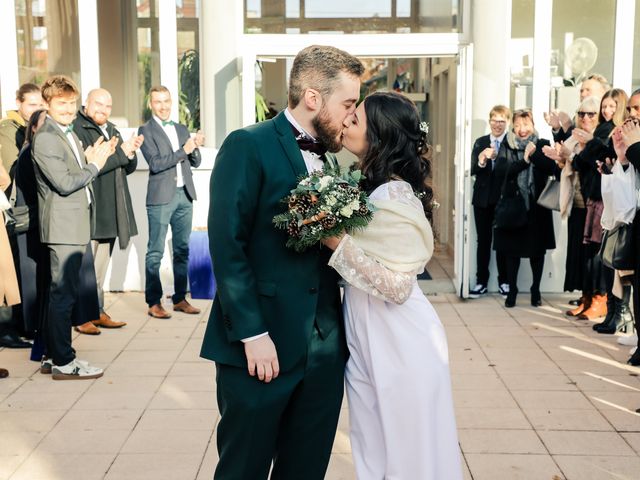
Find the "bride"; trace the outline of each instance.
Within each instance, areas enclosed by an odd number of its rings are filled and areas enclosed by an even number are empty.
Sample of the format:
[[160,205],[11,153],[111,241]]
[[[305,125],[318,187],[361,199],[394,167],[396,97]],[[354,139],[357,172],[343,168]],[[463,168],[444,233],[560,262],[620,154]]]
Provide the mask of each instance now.
[[430,224],[432,192],[426,181],[430,173],[429,148],[426,142],[426,128],[422,128],[416,106],[400,94],[379,92],[368,96],[358,107],[349,125],[343,130],[343,146],[358,157],[365,180],[364,186],[376,208],[373,220],[363,231],[330,238],[323,242],[334,251],[329,263],[346,281],[344,304],[347,339],[350,355],[346,370],[346,380],[350,414],[350,434],[356,472],[359,480],[460,480],[462,476],[451,391],[447,344],[444,329],[434,309],[418,286],[416,276],[423,271],[433,252],[433,237]]

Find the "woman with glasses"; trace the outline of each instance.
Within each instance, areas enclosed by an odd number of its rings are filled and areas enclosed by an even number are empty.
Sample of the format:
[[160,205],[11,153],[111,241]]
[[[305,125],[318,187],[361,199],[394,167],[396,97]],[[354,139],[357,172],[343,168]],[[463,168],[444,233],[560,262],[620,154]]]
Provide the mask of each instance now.
[[[504,305],[508,308],[515,306],[518,291],[517,284],[518,272],[521,258],[529,258],[533,276],[531,288],[531,306],[541,306],[540,286],[546,250],[555,248],[555,237],[551,210],[541,207],[536,203],[546,184],[548,177],[559,173],[556,164],[542,153],[543,147],[549,145],[549,141],[539,138],[534,126],[531,110],[518,110],[512,115],[513,130],[508,133],[505,142],[505,148],[501,149],[495,163],[495,172],[496,180],[502,186],[501,199],[496,209],[496,226],[494,232],[494,250],[506,256],[509,291]],[[527,221],[521,226],[501,224],[500,213],[500,202],[509,201],[512,195],[523,198],[522,215]]]
[[[600,186],[600,175],[597,170],[596,161],[601,159],[602,151],[601,147],[608,136],[596,138],[594,134],[598,125],[601,112],[601,102],[597,97],[591,96],[585,98],[580,104],[576,113],[576,126],[570,138],[563,143],[563,156],[570,164],[567,168],[577,174],[577,182],[574,182],[573,207],[584,208],[584,222],[582,230],[576,222],[570,223],[568,252],[582,248],[583,258],[572,259],[579,263],[568,265],[567,276],[570,269],[582,268],[582,295],[581,302],[575,309],[567,311],[567,315],[576,316],[580,319],[594,319],[606,315],[607,310],[606,283],[602,273],[602,265],[598,254],[603,234],[600,222],[603,207]],[[602,135],[608,130],[602,127],[597,134]],[[572,210],[571,216],[579,213]]]

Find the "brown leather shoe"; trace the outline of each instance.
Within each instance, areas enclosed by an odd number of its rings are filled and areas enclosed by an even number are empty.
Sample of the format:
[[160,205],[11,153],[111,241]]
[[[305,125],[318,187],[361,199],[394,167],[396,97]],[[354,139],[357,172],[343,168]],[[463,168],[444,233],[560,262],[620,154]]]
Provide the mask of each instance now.
[[0,369],[0,378],[5,378],[9,376],[9,373],[7,369],[1,368]]
[[109,315],[105,312],[101,312],[99,320],[93,320],[92,323],[96,326],[104,328],[120,328],[128,324],[125,322],[113,321]]
[[97,327],[90,321],[81,325],[74,327],[74,330],[82,334],[91,335],[99,335],[102,333],[101,332],[98,327]]
[[182,301],[178,303],[173,306],[174,311],[177,311],[189,314],[198,314],[202,311],[188,303],[186,299],[183,299]]
[[167,319],[171,317],[171,315],[169,312],[165,310],[161,304],[155,304],[148,309],[148,315],[154,317],[154,318]]

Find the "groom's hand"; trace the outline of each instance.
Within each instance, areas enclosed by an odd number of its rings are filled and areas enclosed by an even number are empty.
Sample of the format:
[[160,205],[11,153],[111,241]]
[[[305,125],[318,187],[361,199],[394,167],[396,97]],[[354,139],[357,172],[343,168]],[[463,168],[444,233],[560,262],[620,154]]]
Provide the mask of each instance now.
[[247,359],[249,375],[253,376],[257,375],[260,380],[268,383],[273,379],[277,378],[279,374],[279,363],[275,346],[269,335],[265,335],[254,340],[244,343],[245,353]]

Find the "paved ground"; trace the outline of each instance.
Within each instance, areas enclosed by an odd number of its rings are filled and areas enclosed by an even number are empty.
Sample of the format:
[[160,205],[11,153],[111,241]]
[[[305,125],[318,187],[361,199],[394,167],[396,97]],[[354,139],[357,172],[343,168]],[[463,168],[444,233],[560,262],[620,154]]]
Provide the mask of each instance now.
[[[640,479],[640,415],[634,411],[640,407],[640,369],[625,366],[629,348],[618,346],[614,337],[594,334],[589,322],[569,321],[560,313],[567,296],[545,296],[545,307],[504,309],[498,296],[463,302],[450,293],[430,296],[448,332],[459,436],[467,479],[596,480]],[[147,318],[141,294],[108,295],[109,311],[115,319],[131,322],[123,330],[105,331],[98,337],[80,336],[73,342],[81,357],[106,368],[105,377],[94,381],[56,382],[37,372],[37,365],[28,361],[26,351],[0,349],[0,366],[10,369],[11,377],[0,381],[0,479],[23,480],[129,480],[146,479],[190,480],[211,479],[216,459],[214,432],[217,420],[213,364],[197,358],[207,316],[208,301],[193,302],[206,309],[200,319],[180,314],[168,321]],[[348,411],[345,404],[327,479],[354,479],[348,436]],[[528,304],[528,296],[522,294],[519,302]]]

